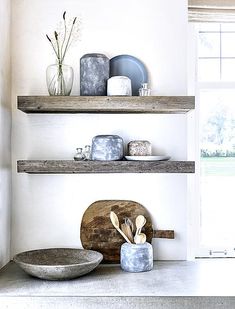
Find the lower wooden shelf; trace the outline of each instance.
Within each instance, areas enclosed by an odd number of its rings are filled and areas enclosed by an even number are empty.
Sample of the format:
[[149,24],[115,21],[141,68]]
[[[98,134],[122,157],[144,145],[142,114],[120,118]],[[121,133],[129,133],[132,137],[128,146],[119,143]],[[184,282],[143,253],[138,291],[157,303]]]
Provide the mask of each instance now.
[[19,173],[42,174],[72,174],[83,173],[81,174],[90,173],[195,173],[195,161],[85,161],[63,160],[18,160],[17,163],[17,170]]

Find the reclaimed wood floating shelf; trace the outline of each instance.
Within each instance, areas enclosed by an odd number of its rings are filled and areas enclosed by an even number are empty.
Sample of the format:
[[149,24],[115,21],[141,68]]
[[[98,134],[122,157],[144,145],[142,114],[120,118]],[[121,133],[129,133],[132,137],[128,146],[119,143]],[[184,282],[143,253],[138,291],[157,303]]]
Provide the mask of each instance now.
[[21,160],[17,162],[17,170],[19,173],[42,174],[75,174],[79,173],[83,174],[100,173],[195,173],[195,165],[194,161],[85,161],[63,160]]
[[160,238],[171,239],[175,239],[175,234],[174,230],[154,230],[153,233],[153,238]]
[[151,96],[145,97],[133,96],[129,97],[125,96],[18,96],[17,100],[18,102],[18,109],[26,113],[156,113],[179,114],[186,113],[195,108],[195,97],[191,96]]

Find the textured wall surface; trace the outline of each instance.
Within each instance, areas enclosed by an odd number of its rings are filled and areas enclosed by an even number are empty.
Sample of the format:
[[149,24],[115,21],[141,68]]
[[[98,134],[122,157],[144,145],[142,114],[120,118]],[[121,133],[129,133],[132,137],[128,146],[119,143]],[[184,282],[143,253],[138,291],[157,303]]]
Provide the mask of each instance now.
[[151,0],[147,1],[135,0],[126,1],[102,0],[98,1],[88,0],[49,1],[43,0],[13,0],[12,57],[12,65],[13,153],[12,157],[13,173],[12,255],[20,251],[43,247],[80,247],[80,224],[83,212],[93,202],[100,199],[129,199],[143,204],[151,213],[155,227],[161,229],[176,229],[176,240],[154,240],[154,257],[160,259],[186,259],[187,245],[187,175],[147,175],[120,174],[112,175],[37,175],[17,174],[15,170],[16,159],[68,159],[73,157],[76,148],[90,143],[93,136],[100,134],[116,134],[123,137],[125,144],[132,140],[143,139],[152,142],[154,154],[170,155],[175,160],[187,160],[187,115],[78,115],[26,115],[16,109],[16,95],[47,95],[45,76],[46,67],[56,61],[44,34],[52,32],[62,16],[63,11],[67,9],[67,15],[73,17],[77,15],[82,17],[82,36],[77,45],[69,52],[66,62],[74,67],[75,73],[74,95],[79,93],[79,59],[83,54],[92,52],[103,53],[110,57],[120,54],[130,54],[142,60],[148,69],[151,82],[152,94],[157,95],[186,95],[187,61],[187,5],[185,0]]
[[0,40],[1,44],[0,53],[0,126],[0,268],[8,262],[10,257],[10,218],[11,196],[11,95],[10,64],[10,0],[2,0],[0,3]]

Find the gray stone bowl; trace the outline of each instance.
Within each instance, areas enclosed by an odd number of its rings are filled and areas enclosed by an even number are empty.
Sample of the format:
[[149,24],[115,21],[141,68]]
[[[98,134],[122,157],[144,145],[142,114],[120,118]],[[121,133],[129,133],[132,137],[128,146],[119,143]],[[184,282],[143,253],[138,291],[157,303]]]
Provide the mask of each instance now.
[[103,258],[102,254],[98,252],[90,250],[79,249],[61,248],[53,248],[49,249],[42,249],[23,252],[15,255],[13,259],[15,263],[19,265],[24,271],[30,275],[41,279],[52,280],[64,280],[73,279],[84,275],[90,272],[97,267]]

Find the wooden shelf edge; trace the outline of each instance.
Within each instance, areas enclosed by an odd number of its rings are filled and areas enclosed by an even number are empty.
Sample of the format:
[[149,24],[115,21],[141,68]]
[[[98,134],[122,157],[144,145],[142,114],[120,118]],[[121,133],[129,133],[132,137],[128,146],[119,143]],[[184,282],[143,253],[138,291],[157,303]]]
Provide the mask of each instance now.
[[174,230],[154,230],[153,233],[153,238],[158,238],[171,239],[175,239],[175,234]]
[[85,161],[63,160],[18,160],[17,163],[17,169],[18,173],[41,174],[80,174],[103,173],[195,173],[195,161]]
[[133,96],[129,97],[123,96],[17,96],[17,105],[18,109],[26,113],[173,113],[175,114],[186,113],[195,108],[195,97],[191,96],[153,96],[145,97]]

